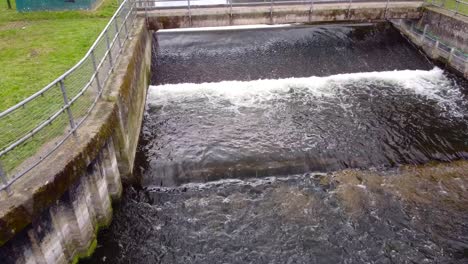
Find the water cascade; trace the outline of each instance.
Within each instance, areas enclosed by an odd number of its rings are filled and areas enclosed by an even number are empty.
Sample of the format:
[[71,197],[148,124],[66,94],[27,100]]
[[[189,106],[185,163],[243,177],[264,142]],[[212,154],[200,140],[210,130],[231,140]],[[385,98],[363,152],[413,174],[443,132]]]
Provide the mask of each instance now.
[[388,24],[367,25],[291,26],[257,29],[197,31],[172,31],[155,33],[153,85],[149,89],[135,173],[141,177],[141,187],[127,187],[123,200],[116,210],[112,227],[100,234],[99,246],[90,263],[466,263],[468,259],[468,177],[468,104],[468,85],[466,81],[433,64]]

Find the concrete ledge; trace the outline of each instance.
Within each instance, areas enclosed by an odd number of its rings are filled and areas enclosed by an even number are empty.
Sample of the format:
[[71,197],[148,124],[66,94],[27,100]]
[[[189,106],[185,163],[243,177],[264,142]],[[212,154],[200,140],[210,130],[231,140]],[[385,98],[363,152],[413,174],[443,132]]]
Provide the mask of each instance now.
[[0,263],[68,263],[80,256],[85,256],[95,244],[95,235],[99,226],[109,224],[112,214],[111,199],[120,197],[122,189],[121,177],[130,180],[143,112],[144,102],[149,81],[151,57],[151,35],[144,25],[143,19],[139,19],[123,52],[118,65],[105,89],[105,93],[92,113],[78,131],[78,137],[67,142],[33,171],[16,182],[12,187],[13,196],[0,198],[0,247]]
[[147,12],[142,11],[141,15],[147,15],[148,19],[149,28],[155,30],[160,29],[194,27],[208,27],[257,24],[276,24],[299,23],[342,22],[348,21],[359,22],[369,22],[388,19],[402,18],[409,19],[417,19],[421,17],[423,1],[411,1],[409,2],[391,2],[387,4],[386,2],[371,3],[351,3],[351,5],[345,4],[316,3],[312,7],[308,4],[302,5],[282,5],[270,7],[271,6],[233,7],[232,14],[229,8],[223,7],[204,7],[191,9],[190,17],[187,9],[171,9],[155,10]]

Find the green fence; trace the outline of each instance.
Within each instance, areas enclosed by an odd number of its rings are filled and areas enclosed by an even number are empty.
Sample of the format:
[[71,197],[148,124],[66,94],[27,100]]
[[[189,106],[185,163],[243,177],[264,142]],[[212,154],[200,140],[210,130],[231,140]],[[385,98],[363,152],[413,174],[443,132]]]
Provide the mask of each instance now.
[[91,9],[102,0],[16,0],[16,6],[18,11],[22,12],[44,10],[60,10],[81,9]]

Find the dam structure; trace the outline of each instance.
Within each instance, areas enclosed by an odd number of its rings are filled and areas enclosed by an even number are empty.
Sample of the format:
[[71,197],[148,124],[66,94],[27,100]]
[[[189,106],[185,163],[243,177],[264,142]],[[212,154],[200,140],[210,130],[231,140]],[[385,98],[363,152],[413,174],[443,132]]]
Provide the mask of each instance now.
[[[127,263],[289,263],[334,263],[439,262],[462,263],[467,259],[460,250],[466,242],[462,237],[467,234],[464,187],[466,183],[467,133],[467,81],[436,66],[388,23],[371,24],[266,27],[262,28],[157,31],[154,35],[152,84],[149,88],[135,171],[142,187],[128,189],[109,229],[100,234],[103,238],[93,258],[85,263]],[[442,192],[454,205],[439,200]]]
[[[1,176],[0,217],[0,263],[466,263],[468,259],[468,57],[466,53],[467,20],[464,15],[418,1],[272,1],[268,2],[236,1],[141,1],[125,0],[83,60],[40,93],[0,115],[0,121],[45,96],[55,86],[65,104],[58,112],[63,118],[63,135],[52,138],[24,161],[13,163],[17,151],[29,142],[24,140],[44,127],[58,127],[47,121],[0,153]],[[75,73],[90,79],[81,91],[69,86]]]

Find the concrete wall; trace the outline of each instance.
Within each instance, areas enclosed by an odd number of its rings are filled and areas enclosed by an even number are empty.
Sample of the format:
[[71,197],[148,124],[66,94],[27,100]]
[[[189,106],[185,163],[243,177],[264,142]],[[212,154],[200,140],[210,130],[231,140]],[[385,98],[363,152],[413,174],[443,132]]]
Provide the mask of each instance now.
[[428,31],[429,33],[441,38],[445,43],[451,46],[459,49],[468,54],[468,17],[460,16],[454,16],[453,13],[440,9],[436,9],[430,7],[426,9],[418,23],[418,28],[424,28],[425,25],[428,25]]
[[422,13],[421,10],[422,2],[417,2],[391,2],[387,5],[385,2],[375,3],[330,4],[300,5],[281,5],[272,7],[268,6],[233,7],[232,11],[228,8],[216,8],[212,7],[208,8],[193,8],[189,14],[186,9],[158,10],[143,12],[148,18],[149,28],[154,30],[159,29],[194,27],[210,27],[236,25],[267,24],[306,23],[343,22],[366,22],[382,20],[389,18],[419,19]]
[[145,26],[143,19],[139,19],[131,37],[127,44],[116,69],[105,89],[105,93],[88,119],[78,131],[78,138],[69,141],[55,153],[38,166],[32,173],[22,178],[12,186],[13,195],[0,200],[0,263],[71,263],[82,257],[91,254],[96,244],[96,235],[100,227],[109,224],[112,217],[111,201],[120,197],[122,190],[122,181],[131,181],[134,160],[150,76],[151,52],[151,35]]
[[66,263],[73,262],[77,257],[89,255],[96,243],[96,233],[98,228],[109,224],[112,216],[111,196],[119,197],[122,189],[113,140],[109,139],[98,155],[74,184],[71,185],[64,195],[35,219],[32,224],[22,231],[0,249],[0,258],[3,263]]
[[[452,13],[442,9],[430,7],[425,10],[423,16],[416,22],[397,20],[393,21],[394,26],[413,43],[423,50],[426,55],[432,59],[444,64],[456,72],[468,79],[468,60],[464,59],[462,52],[466,53],[468,48],[468,18],[464,17],[456,16]],[[425,33],[416,34],[408,23],[413,25],[412,27],[418,28],[420,32],[424,32],[424,28],[426,27]],[[431,40],[424,36],[430,36]]]

